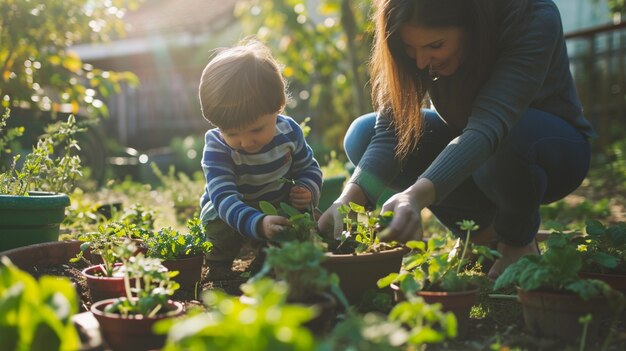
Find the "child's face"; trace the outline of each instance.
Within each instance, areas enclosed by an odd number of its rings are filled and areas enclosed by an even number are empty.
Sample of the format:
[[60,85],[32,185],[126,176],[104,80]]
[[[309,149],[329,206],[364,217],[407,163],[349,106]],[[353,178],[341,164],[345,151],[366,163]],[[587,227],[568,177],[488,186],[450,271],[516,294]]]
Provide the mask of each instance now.
[[272,140],[275,134],[275,129],[277,116],[276,112],[271,114],[263,115],[258,118],[252,123],[242,128],[224,129],[220,129],[220,132],[226,143],[232,148],[238,150],[242,150],[248,153],[255,153],[259,151]]

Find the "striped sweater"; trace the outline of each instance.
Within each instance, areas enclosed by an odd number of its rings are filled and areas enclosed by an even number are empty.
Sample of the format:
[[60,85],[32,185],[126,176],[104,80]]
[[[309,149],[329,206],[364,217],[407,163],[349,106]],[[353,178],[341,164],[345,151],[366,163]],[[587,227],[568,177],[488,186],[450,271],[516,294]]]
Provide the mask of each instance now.
[[252,154],[233,149],[225,142],[217,128],[209,130],[205,135],[205,143],[202,162],[206,183],[204,192],[200,199],[201,219],[203,223],[219,218],[245,236],[257,239],[261,238],[257,230],[257,225],[264,215],[256,207],[259,201],[264,200],[272,203],[287,202],[291,184],[279,181],[283,178],[292,179],[309,189],[313,196],[313,203],[318,204],[322,180],[322,173],[311,148],[306,142],[300,126],[290,117],[278,115],[274,138],[258,152]]

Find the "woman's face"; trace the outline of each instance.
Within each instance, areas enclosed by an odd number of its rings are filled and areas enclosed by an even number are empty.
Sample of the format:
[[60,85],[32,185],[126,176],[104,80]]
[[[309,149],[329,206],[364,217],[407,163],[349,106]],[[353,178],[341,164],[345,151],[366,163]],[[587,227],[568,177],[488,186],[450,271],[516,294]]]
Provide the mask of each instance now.
[[434,28],[406,25],[400,28],[401,39],[405,46],[405,50],[408,56],[415,60],[417,66],[420,70],[429,69],[432,76],[449,76],[456,72],[456,71],[463,61],[465,56],[467,37],[466,30],[459,27],[450,27]]

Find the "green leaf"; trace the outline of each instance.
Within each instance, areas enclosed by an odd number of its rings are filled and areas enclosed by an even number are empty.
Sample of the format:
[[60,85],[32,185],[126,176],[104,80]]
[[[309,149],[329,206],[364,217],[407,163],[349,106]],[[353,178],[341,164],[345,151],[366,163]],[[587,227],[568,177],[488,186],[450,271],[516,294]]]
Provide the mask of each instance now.
[[398,273],[391,273],[386,276],[382,278],[380,278],[377,282],[377,286],[380,288],[388,287],[389,286],[395,281],[398,276]]
[[619,264],[620,260],[619,258],[602,252],[596,252],[591,255],[590,259],[594,262],[603,267],[608,268],[615,268]]
[[292,206],[286,203],[282,202],[280,204],[281,209],[286,213],[288,217],[292,217],[297,216],[302,214],[301,212]]
[[267,215],[278,215],[278,212],[276,208],[270,202],[264,201],[260,201],[259,204],[259,206],[262,212]]
[[602,223],[596,220],[589,220],[587,221],[586,222],[586,230],[587,234],[594,236],[597,235],[602,235],[605,233],[606,229]]
[[351,210],[356,213],[359,214],[364,214],[366,211],[365,207],[361,205],[357,204],[353,202],[350,202],[349,205]]
[[420,251],[422,252],[426,250],[426,246],[425,242],[418,240],[410,240],[412,241],[408,241],[405,245],[406,246],[410,249]]

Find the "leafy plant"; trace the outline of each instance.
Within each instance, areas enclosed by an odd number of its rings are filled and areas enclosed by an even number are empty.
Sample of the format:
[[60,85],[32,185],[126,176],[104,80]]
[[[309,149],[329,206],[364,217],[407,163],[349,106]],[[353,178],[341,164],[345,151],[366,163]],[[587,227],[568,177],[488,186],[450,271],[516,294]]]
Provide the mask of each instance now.
[[161,265],[161,260],[153,258],[144,257],[142,253],[137,254],[139,255],[129,257],[123,264],[125,290],[126,294],[126,298],[119,298],[113,303],[107,306],[104,311],[110,313],[117,313],[125,317],[132,315],[141,315],[148,318],[154,316],[165,307],[170,296],[179,288],[179,284],[169,278],[176,276],[177,272],[169,272],[166,268]]
[[[378,281],[378,285],[382,288],[395,283],[408,296],[412,295],[421,290],[434,291],[446,291],[450,292],[467,290],[473,285],[480,285],[484,280],[484,276],[480,271],[480,263],[485,259],[493,260],[499,255],[496,251],[484,246],[472,244],[469,239],[471,232],[477,230],[478,226],[472,221],[466,220],[458,223],[462,230],[466,230],[466,236],[462,242],[460,238],[454,239],[449,235],[431,237],[427,243],[420,241],[412,241],[405,243],[412,251],[404,257],[400,273],[392,273]],[[479,265],[468,266],[469,261],[466,256],[469,249]],[[461,246],[462,250],[460,254],[456,251]]]
[[573,236],[572,241],[577,247],[582,256],[582,261],[583,265],[581,269],[586,272],[613,273],[626,273],[626,223],[621,222],[611,226],[606,226],[595,220],[586,221],[586,236]]
[[516,285],[525,291],[541,290],[570,292],[576,294],[584,300],[597,296],[616,296],[616,292],[611,289],[607,284],[599,280],[583,279],[578,276],[583,264],[583,256],[571,242],[573,235],[560,233],[552,233],[547,242],[548,250],[542,255],[526,255],[508,267],[497,279],[494,286],[495,290],[511,285]]
[[266,278],[244,284],[241,287],[244,294],[241,298],[228,295],[215,289],[204,292],[203,300],[209,311],[196,311],[179,320],[158,322],[156,329],[162,333],[168,333],[168,338],[163,351],[201,350],[214,350],[235,351],[244,350],[309,351],[314,348],[314,340],[310,331],[302,326],[313,317],[312,309],[298,305],[287,304],[288,287],[286,283]]
[[312,242],[304,242],[292,241],[283,243],[282,247],[271,246],[265,249],[266,256],[262,270],[252,279],[259,279],[272,271],[277,279],[288,283],[289,287],[289,293],[288,298],[292,301],[305,301],[315,294],[324,292],[330,287],[331,283],[330,275],[320,264],[325,258],[324,251]]
[[83,234],[77,238],[84,242],[80,245],[81,250],[76,257],[71,259],[70,262],[75,262],[83,258],[85,252],[90,251],[91,254],[96,254],[101,256],[103,263],[102,265],[105,275],[109,277],[113,275],[116,262],[123,261],[134,254],[138,248],[131,238],[136,237],[141,237],[145,235],[145,231],[134,226],[129,227],[119,222],[112,222],[105,224],[98,225],[98,231]]
[[78,313],[78,300],[74,287],[69,279],[49,276],[43,276],[37,281],[32,276],[16,267],[7,257],[2,257],[0,269],[0,350],[25,351],[34,350],[69,351],[79,349],[81,345],[79,336],[71,319],[74,314]]
[[362,316],[351,311],[348,312],[344,320],[340,321],[326,338],[319,348],[321,350],[373,351],[384,350],[415,350],[423,349],[426,344],[440,343],[447,338],[453,338],[456,334],[456,320],[452,312],[445,313],[441,311],[440,305],[429,305],[420,297],[414,296],[396,305],[386,317],[378,313],[368,313]]
[[150,257],[156,257],[165,260],[170,260],[190,256],[204,254],[210,252],[212,244],[206,240],[203,227],[199,219],[197,217],[187,221],[188,234],[184,234],[169,227],[165,227],[154,233],[144,236],[147,249],[146,255]]
[[280,281],[286,282],[289,287],[288,300],[294,302],[306,302],[312,297],[328,291],[329,290],[336,296],[343,306],[348,307],[348,301],[339,287],[339,280],[336,274],[330,274],[320,265],[326,258],[324,251],[320,246],[313,242],[287,241],[280,246],[271,246],[265,249],[266,257],[263,267],[251,280],[254,281],[262,278],[271,273]]
[[273,237],[273,241],[280,243],[293,240],[302,242],[307,241],[312,241],[324,246],[322,237],[319,235],[316,222],[311,214],[307,212],[301,212],[288,204],[284,203],[280,203],[280,209],[278,209],[272,204],[266,201],[261,201],[259,205],[262,212],[267,215],[280,215],[289,219],[291,225]]
[[[25,156],[22,165],[17,164],[21,158],[19,154],[13,157],[13,161],[6,172],[0,173],[0,194],[4,194],[24,196],[30,191],[35,190],[68,193],[72,191],[75,182],[82,174],[80,157],[72,154],[72,150],[80,150],[74,136],[83,130],[77,126],[74,115],[70,115],[67,121],[48,125],[45,133],[38,141],[32,151]],[[55,149],[62,145],[62,151],[56,156]]]
[[155,215],[155,211],[150,209],[146,209],[141,203],[133,203],[127,210],[123,211],[119,218],[119,222],[121,222],[125,227],[129,228],[134,227],[145,230],[150,230],[154,229]]
[[393,213],[389,212],[376,216],[371,211],[367,211],[364,207],[355,203],[344,205],[339,208],[340,213],[345,214],[344,223],[346,227],[339,240],[324,238],[318,232],[317,223],[310,213],[300,211],[285,203],[280,203],[280,211],[269,202],[261,201],[260,206],[262,212],[268,215],[281,215],[288,218],[291,225],[272,239],[279,243],[287,241],[313,241],[329,251],[336,253],[362,253],[383,251],[398,246],[395,242],[388,243],[379,241],[377,233],[391,221]]
[[338,210],[344,217],[345,229],[338,240],[333,247],[333,252],[340,253],[348,253],[352,252],[356,253],[377,252],[387,250],[399,245],[394,242],[380,242],[378,235],[391,221],[394,214],[390,211],[377,215],[362,206],[350,201],[349,205],[342,205]]

